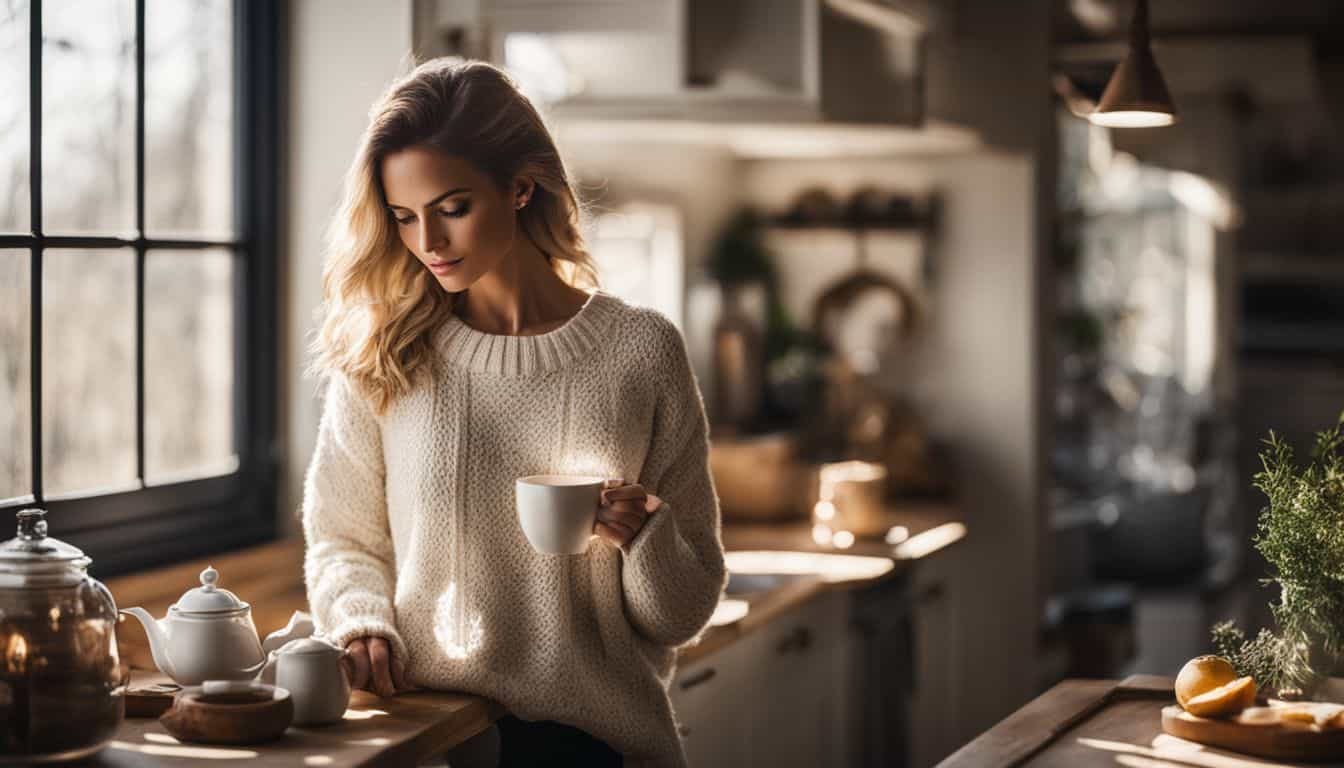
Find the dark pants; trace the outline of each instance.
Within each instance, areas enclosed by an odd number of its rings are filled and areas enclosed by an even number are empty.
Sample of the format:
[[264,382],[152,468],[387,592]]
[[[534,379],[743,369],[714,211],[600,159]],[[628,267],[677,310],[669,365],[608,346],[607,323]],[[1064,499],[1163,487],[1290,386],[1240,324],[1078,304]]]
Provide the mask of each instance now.
[[551,721],[526,721],[507,714],[497,722],[501,743],[500,768],[548,768],[566,766],[584,766],[588,768],[620,768],[623,764],[623,757],[604,742],[579,729]]

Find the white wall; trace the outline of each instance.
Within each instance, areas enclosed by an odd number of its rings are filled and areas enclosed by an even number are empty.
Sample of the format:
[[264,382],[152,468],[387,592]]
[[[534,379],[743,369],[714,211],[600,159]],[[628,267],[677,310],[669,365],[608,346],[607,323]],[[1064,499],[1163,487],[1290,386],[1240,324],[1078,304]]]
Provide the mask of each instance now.
[[321,261],[324,231],[340,195],[341,180],[367,122],[367,110],[398,70],[411,44],[411,0],[385,0],[374,4],[357,0],[290,0],[290,97],[287,126],[288,166],[287,171],[288,229],[282,255],[283,334],[281,347],[280,410],[286,457],[281,480],[283,530],[291,536],[297,534],[297,511],[301,500],[303,475],[313,450],[320,413],[315,381],[302,378],[307,341],[315,328],[314,313],[321,300]]

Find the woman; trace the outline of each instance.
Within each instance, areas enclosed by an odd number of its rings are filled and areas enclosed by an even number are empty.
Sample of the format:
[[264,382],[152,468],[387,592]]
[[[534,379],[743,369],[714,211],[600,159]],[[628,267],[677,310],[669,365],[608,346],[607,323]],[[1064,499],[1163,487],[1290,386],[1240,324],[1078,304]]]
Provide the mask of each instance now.
[[[313,349],[313,370],[328,382],[317,445],[306,475],[303,509],[308,597],[319,630],[350,649],[352,683],[386,697],[409,686],[465,691],[500,701],[511,713],[498,724],[502,763],[611,765],[683,765],[684,760],[666,690],[678,647],[694,640],[709,620],[726,580],[716,498],[707,468],[707,431],[703,407],[680,334],[663,316],[586,287],[595,284],[595,269],[578,230],[579,207],[557,150],[538,114],[504,73],[484,63],[434,60],[394,84],[376,106],[347,178],[324,269],[324,319]],[[533,551],[516,520],[514,479],[543,472],[608,476],[590,548],[581,556],[547,556]]]

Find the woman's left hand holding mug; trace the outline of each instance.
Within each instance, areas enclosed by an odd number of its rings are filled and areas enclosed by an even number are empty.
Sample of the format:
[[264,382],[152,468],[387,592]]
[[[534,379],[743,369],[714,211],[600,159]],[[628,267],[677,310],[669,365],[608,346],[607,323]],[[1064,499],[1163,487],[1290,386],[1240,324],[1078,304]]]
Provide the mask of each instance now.
[[642,486],[637,484],[625,484],[622,479],[607,480],[602,495],[593,532],[619,547],[625,548],[635,537],[652,514],[661,506],[662,502],[655,496],[648,494]]

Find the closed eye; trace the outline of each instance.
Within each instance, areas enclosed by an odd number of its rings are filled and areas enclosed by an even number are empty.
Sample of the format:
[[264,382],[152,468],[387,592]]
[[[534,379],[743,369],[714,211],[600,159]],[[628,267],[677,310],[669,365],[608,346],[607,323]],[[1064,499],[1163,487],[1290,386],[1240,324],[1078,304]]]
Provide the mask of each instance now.
[[[447,218],[460,218],[466,215],[471,208],[467,204],[455,209],[440,209],[436,212],[441,216]],[[405,226],[410,224],[415,221],[416,217],[413,213],[403,216],[399,216],[393,213],[393,218],[396,223],[401,226]]]

